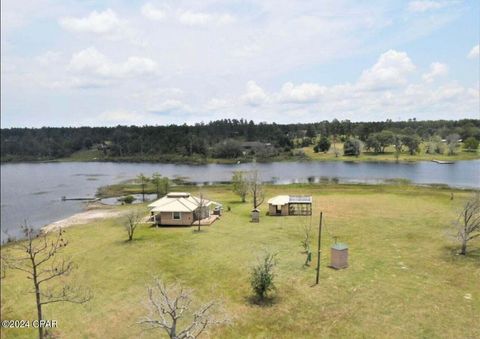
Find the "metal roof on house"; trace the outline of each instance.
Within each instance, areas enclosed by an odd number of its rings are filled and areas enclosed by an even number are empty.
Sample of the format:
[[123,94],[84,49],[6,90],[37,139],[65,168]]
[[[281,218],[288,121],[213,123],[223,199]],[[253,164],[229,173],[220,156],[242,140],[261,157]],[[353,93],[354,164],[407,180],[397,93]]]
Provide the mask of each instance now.
[[290,203],[312,203],[312,197],[310,196],[296,196],[282,195],[278,195],[268,200],[268,203],[274,205],[284,205]]
[[[190,193],[182,192],[172,192],[148,205],[153,212],[192,212],[200,206],[201,202],[201,198],[190,195]],[[216,202],[205,199],[203,199],[203,206],[209,206],[213,204],[220,205]]]

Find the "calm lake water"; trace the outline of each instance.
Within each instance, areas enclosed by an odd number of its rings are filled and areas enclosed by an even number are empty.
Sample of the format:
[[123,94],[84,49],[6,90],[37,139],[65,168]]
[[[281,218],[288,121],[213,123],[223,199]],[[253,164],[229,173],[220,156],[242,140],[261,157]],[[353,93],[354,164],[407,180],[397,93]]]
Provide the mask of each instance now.
[[[184,176],[189,181],[207,184],[230,180],[233,170],[250,170],[253,164],[223,165],[218,164],[200,165],[186,165],[139,163],[128,163],[80,162],[78,163],[35,163],[5,164],[1,165],[1,222],[2,240],[6,239],[5,232],[13,236],[18,236],[19,225],[27,219],[29,226],[38,227],[66,217],[83,209],[83,203],[76,201],[61,201],[61,197],[94,197],[98,187],[130,179],[141,173],[148,175],[158,172],[171,178]],[[421,162],[409,164],[378,163],[322,162],[293,162],[257,163],[256,167],[260,172],[263,180],[279,184],[288,183],[319,182],[333,180],[340,182],[379,183],[389,179],[404,178],[418,184],[444,184],[456,187],[480,188],[480,160],[459,161],[451,165],[441,165],[431,162]]]

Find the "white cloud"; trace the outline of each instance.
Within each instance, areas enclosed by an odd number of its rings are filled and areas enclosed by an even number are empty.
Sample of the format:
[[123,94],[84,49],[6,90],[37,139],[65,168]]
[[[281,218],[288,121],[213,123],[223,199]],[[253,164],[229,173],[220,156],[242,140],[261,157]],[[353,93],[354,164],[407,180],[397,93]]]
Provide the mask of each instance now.
[[182,101],[175,99],[169,99],[159,103],[161,104],[154,105],[148,108],[148,111],[154,113],[166,113],[174,111],[177,112],[186,112],[190,111],[190,107],[182,102]]
[[43,65],[55,64],[61,61],[62,53],[53,51],[48,51],[36,57],[36,61]]
[[404,85],[407,83],[407,77],[411,72],[415,70],[415,66],[405,52],[400,52],[393,50],[389,50],[381,55],[375,65],[371,68],[363,72],[358,83],[366,89],[372,90],[379,89],[384,89],[396,87]]
[[130,57],[125,61],[120,63],[114,63],[108,59],[105,55],[101,53],[92,46],[73,55],[68,66],[69,70],[81,76],[92,76],[104,78],[126,78],[142,76],[156,73],[158,66],[153,60],[146,58],[134,56]]
[[475,45],[470,51],[467,57],[471,59],[479,58],[480,54],[480,45]]
[[153,5],[150,3],[146,3],[141,7],[141,11],[142,15],[151,20],[160,21],[164,20],[166,17],[166,11],[158,8]]
[[284,102],[307,103],[315,101],[318,101],[321,96],[325,94],[327,88],[314,83],[305,83],[295,86],[292,82],[288,82],[283,85],[279,95],[279,100]]
[[424,12],[432,10],[440,9],[448,6],[450,3],[446,1],[436,1],[425,0],[421,1],[410,1],[408,4],[408,10],[412,12]]
[[422,79],[427,82],[433,82],[437,77],[444,76],[448,74],[448,66],[445,64],[437,62],[435,62],[430,65],[430,71],[427,73],[423,74]]
[[226,108],[230,106],[229,101],[225,99],[213,98],[209,100],[205,107],[206,110],[208,111],[212,111],[221,110]]
[[219,25],[224,25],[233,23],[236,20],[233,16],[227,13],[216,14],[212,14],[204,12],[185,11],[178,13],[178,19],[180,23],[193,26],[195,25],[202,26],[210,24]]
[[102,12],[93,11],[87,16],[82,18],[68,17],[64,17],[59,20],[60,25],[64,28],[71,31],[76,32],[81,32],[101,34],[106,34],[113,33],[118,30],[122,28],[123,23],[118,17],[116,13],[112,9],[108,9]]
[[263,89],[259,86],[253,81],[251,80],[247,82],[246,87],[246,92],[242,97],[243,101],[247,104],[251,106],[258,106],[262,104],[267,100],[267,96]]

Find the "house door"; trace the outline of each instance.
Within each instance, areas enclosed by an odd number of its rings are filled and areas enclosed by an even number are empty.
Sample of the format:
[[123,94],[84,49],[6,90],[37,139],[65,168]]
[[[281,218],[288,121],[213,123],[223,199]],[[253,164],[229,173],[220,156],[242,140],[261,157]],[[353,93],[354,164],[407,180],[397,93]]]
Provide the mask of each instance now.
[[282,210],[282,206],[280,205],[276,205],[276,213],[277,215],[281,215]]

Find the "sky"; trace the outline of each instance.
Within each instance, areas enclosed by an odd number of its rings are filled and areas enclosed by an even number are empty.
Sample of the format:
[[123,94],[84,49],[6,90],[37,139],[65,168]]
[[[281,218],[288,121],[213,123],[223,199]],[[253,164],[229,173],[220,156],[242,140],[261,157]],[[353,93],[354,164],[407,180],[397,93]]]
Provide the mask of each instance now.
[[480,118],[479,67],[480,2],[455,0],[393,1],[368,1],[316,0],[290,1],[280,0],[170,1],[106,0],[100,1],[2,0],[1,8],[1,127],[86,126],[192,124],[227,118],[280,123],[313,122],[333,119],[359,121],[451,119]]

